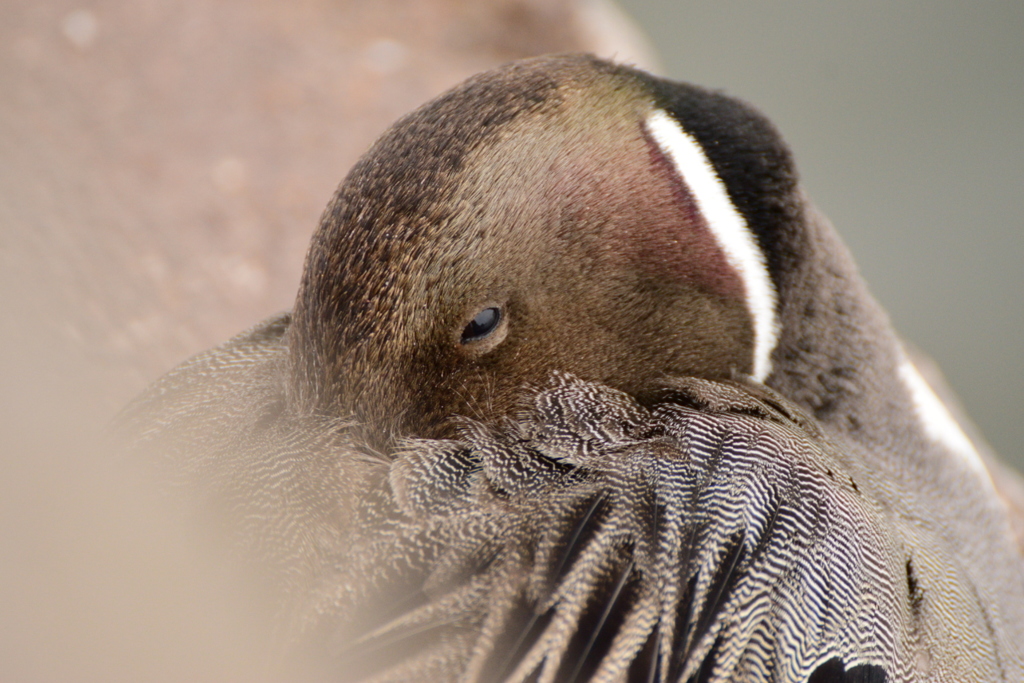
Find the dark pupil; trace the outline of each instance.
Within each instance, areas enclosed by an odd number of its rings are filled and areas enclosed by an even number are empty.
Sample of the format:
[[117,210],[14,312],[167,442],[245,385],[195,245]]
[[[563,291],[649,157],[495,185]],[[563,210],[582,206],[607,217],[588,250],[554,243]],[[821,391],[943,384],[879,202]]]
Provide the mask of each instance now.
[[501,317],[500,310],[496,307],[490,307],[483,310],[475,316],[471,322],[467,325],[462,334],[461,343],[466,343],[479,340],[490,334],[497,326]]

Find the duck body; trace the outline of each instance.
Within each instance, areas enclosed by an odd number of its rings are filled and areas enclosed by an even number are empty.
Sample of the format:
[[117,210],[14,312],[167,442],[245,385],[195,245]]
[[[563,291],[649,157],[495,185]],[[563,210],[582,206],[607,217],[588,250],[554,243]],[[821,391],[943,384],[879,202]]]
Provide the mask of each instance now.
[[354,168],[325,212],[310,249],[294,312],[271,320],[171,372],[128,409],[119,422],[133,449],[157,453],[167,478],[218,503],[225,530],[268,572],[291,641],[323,653],[353,680],[618,680],[953,681],[1024,680],[1024,566],[1007,502],[982,455],[918,371],[830,225],[802,194],[789,153],[770,123],[748,106],[723,95],[587,57],[569,55],[518,62],[476,77],[395,124]]

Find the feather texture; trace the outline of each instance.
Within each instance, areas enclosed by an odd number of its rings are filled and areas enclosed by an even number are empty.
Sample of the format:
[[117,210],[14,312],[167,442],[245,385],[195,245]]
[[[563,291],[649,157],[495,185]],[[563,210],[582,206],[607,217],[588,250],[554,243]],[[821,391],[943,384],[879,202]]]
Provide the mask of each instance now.
[[[265,372],[286,325],[278,319],[227,344],[165,379],[124,414],[122,429],[141,420],[161,428],[143,431],[133,447],[175,454],[175,443],[193,443],[202,425],[227,445],[248,432],[247,467],[231,466],[239,490],[251,488],[240,471],[263,480],[290,458],[303,460],[302,471],[335,473],[319,482],[320,498],[309,498],[310,482],[282,477],[275,502],[307,490],[301,506],[276,508],[247,496],[241,518],[261,509],[261,530],[243,536],[253,558],[272,548],[287,589],[293,647],[334,660],[340,680],[422,681],[909,681],[929,678],[921,667],[922,587],[915,575],[914,538],[871,496],[873,484],[848,464],[856,460],[850,446],[831,443],[797,407],[762,386],[691,379],[669,380],[647,405],[621,392],[562,374],[532,394],[517,417],[496,428],[466,420],[453,440],[409,440],[390,458],[374,457],[345,442],[343,424],[328,439],[253,404],[275,404],[273,382],[242,403],[263,419],[240,424],[218,413],[231,386],[230,372]],[[195,488],[225,492],[217,439],[206,438],[208,458],[182,457],[178,471]],[[293,558],[309,555],[298,548],[282,558],[280,548],[334,526],[321,539],[319,565],[296,568]],[[961,638],[985,648],[985,634],[969,632],[978,608],[966,601]],[[346,483],[359,479],[366,486],[357,505],[340,513]],[[199,401],[196,387],[222,394],[215,401]]]

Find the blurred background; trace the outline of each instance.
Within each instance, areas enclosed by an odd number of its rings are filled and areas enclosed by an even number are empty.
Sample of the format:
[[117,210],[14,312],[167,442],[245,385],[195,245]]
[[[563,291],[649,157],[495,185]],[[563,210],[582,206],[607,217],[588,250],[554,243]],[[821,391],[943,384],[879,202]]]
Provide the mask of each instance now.
[[[155,496],[101,445],[103,428],[122,405],[175,364],[293,303],[307,241],[335,187],[356,158],[391,121],[475,72],[518,58],[552,51],[591,51],[655,69],[668,76],[726,90],[755,104],[774,121],[793,147],[808,190],[848,241],[868,281],[903,333],[937,360],[984,434],[1004,457],[1024,467],[1024,420],[1020,419],[1024,328],[1024,6],[1019,2],[846,3],[622,0],[635,25],[604,0],[79,0],[5,0],[0,3],[0,532],[0,681],[283,680],[265,668],[272,649],[266,612],[223,559],[170,520]],[[636,26],[650,35],[657,57],[647,48]]]
[[668,76],[718,88],[755,104],[776,124],[794,151],[806,187],[851,248],[863,274],[900,332],[936,360],[982,433],[1003,458],[1024,469],[1024,55],[1024,2],[963,3],[952,0],[906,3],[870,0],[854,3],[822,3],[811,0],[687,2],[622,0],[621,4],[651,38]]

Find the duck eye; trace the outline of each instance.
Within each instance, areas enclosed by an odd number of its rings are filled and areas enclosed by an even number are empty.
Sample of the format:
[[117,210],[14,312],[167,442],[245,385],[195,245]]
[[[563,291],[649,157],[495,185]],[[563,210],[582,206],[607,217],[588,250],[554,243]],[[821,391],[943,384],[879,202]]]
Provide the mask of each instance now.
[[501,310],[497,307],[488,307],[479,312],[467,325],[463,331],[461,338],[460,343],[465,344],[481,340],[491,334],[498,326],[501,320]]

